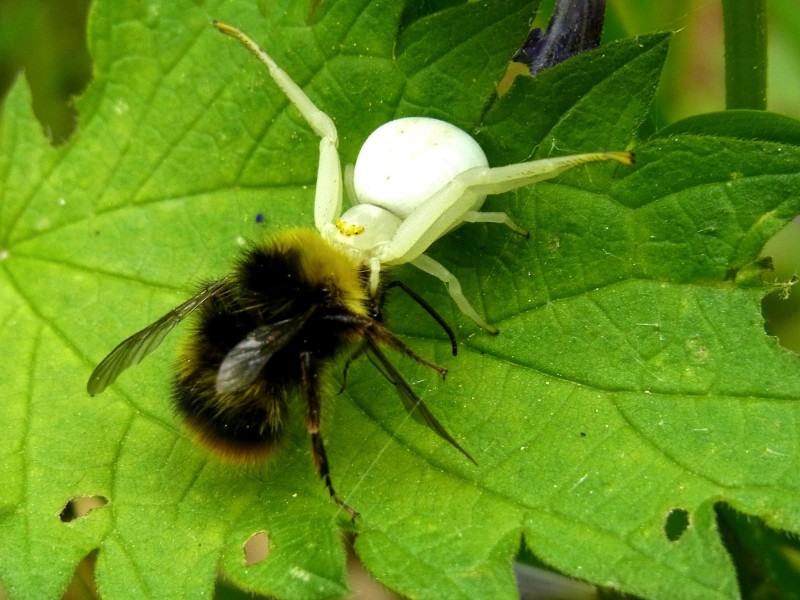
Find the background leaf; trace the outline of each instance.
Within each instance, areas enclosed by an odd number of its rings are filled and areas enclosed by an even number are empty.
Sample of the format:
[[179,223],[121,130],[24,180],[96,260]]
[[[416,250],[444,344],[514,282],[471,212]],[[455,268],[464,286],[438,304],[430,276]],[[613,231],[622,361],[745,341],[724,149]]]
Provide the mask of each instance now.
[[[352,161],[369,131],[393,117],[412,114],[444,117],[474,133],[495,165],[541,156],[627,146],[647,114],[667,48],[667,38],[655,35],[611,44],[516,85],[508,96],[496,101],[493,88],[525,33],[536,2],[443,3],[439,12],[365,1],[349,2],[244,4],[95,4],[89,32],[96,79],[79,102],[80,132],[62,148],[51,149],[30,112],[27,91],[18,84],[3,106],[0,164],[0,348],[7,358],[0,411],[8,432],[0,441],[0,576],[13,597],[58,597],[80,558],[99,547],[95,578],[104,597],[207,597],[218,569],[241,587],[284,598],[334,597],[346,592],[340,527],[357,530],[356,550],[373,575],[408,597],[512,598],[516,593],[509,565],[522,537],[540,559],[564,572],[646,597],[736,597],[736,575],[716,530],[715,505],[719,500],[783,529],[798,532],[797,360],[764,334],[759,301],[766,292],[754,263],[767,238],[799,211],[800,147],[777,120],[685,123],[638,145],[635,169],[596,164],[545,184],[488,200],[489,210],[506,210],[534,235],[525,241],[497,227],[468,225],[434,245],[430,253],[457,273],[467,294],[503,333],[490,338],[457,313],[440,284],[408,267],[395,271],[457,327],[462,347],[454,359],[439,329],[399,294],[388,301],[389,322],[417,351],[450,369],[447,382],[399,357],[396,362],[437,416],[478,461],[478,468],[405,415],[390,386],[364,360],[354,365],[346,392],[326,403],[324,429],[337,489],[363,516],[352,526],[328,499],[311,466],[299,410],[286,450],[268,467],[230,468],[196,447],[170,410],[166,383],[179,334],[97,399],[83,392],[91,368],[119,341],[187,298],[195,281],[224,274],[244,239],[258,239],[284,226],[310,224],[318,141],[251,56],[209,27],[211,17],[235,24],[254,36],[338,123],[343,161]],[[101,495],[109,504],[67,524],[58,518],[68,500]],[[243,544],[258,530],[268,532],[270,556],[252,567],[243,564]],[[688,526],[664,530],[673,514],[686,514]]]

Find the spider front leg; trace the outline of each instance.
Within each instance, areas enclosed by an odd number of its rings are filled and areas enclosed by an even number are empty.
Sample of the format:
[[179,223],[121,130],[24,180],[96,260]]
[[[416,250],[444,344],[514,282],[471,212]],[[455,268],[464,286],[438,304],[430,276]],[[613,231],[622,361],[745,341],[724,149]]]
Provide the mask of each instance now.
[[522,235],[527,235],[526,231],[519,227],[504,213],[482,213],[470,209],[481,199],[481,195],[472,193],[465,181],[465,175],[479,169],[483,171],[489,168],[478,167],[458,176],[419,207],[401,223],[390,243],[383,248],[381,258],[384,264],[400,264],[408,262],[443,282],[457,307],[480,327],[493,335],[498,333],[497,329],[486,322],[472,306],[464,294],[460,283],[456,277],[441,264],[423,253],[431,244],[465,220],[480,221],[482,215],[487,215],[487,221],[504,223],[514,231]]
[[308,124],[320,138],[320,152],[315,197],[315,225],[320,232],[327,225],[332,224],[342,213],[342,173],[338,151],[338,134],[335,125],[330,117],[316,106],[299,86],[292,80],[256,42],[239,30],[229,25],[214,20],[213,24],[219,31],[236,39],[264,64],[276,85],[283,91],[287,98],[299,111]]
[[473,209],[485,195],[501,193],[549,179],[577,166],[593,162],[616,161],[630,166],[634,159],[630,152],[599,152],[532,161],[500,167],[475,167],[461,173],[429,198],[403,220],[389,244],[382,249],[381,260],[383,264],[399,264],[410,262],[422,270],[438,278],[446,284],[453,300],[462,311],[485,330],[496,334],[496,329],[486,323],[471,306],[461,291],[461,287],[455,276],[437,262],[423,254],[433,242],[464,222],[488,222],[504,224],[518,234],[527,236],[527,231],[519,227],[504,213],[482,213]]
[[[565,171],[586,163],[608,161],[616,161],[626,165],[633,164],[633,155],[629,152],[600,152],[532,161],[500,167],[476,167],[460,173],[447,184],[422,203],[402,221],[391,241],[381,252],[381,259],[384,264],[399,264],[410,262],[427,250],[432,243],[465,221],[481,221],[502,223],[521,235],[525,230],[519,227],[504,213],[483,213],[486,217],[477,217],[473,208],[486,195],[503,193],[555,177]],[[497,220],[496,215],[503,216]]]

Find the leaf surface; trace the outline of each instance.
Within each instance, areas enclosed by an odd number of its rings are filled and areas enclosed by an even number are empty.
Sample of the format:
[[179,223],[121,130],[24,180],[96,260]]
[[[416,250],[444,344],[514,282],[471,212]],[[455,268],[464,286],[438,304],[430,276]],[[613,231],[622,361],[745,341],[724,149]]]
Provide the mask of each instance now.
[[[329,500],[311,465],[299,403],[287,447],[269,465],[246,468],[222,464],[196,445],[171,410],[167,389],[178,333],[98,398],[84,393],[89,372],[115,344],[187,299],[196,283],[224,275],[242,244],[287,226],[311,225],[318,140],[255,60],[209,25],[215,17],[249,32],[338,124],[343,162],[352,162],[368,133],[386,120],[412,114],[445,118],[475,134],[495,166],[540,156],[629,147],[650,105],[669,41],[659,34],[611,44],[516,85],[500,100],[494,90],[534,11],[536,2],[450,3],[435,13],[372,1],[304,3],[286,1],[263,4],[263,14],[247,3],[95,4],[89,33],[96,78],[79,103],[80,131],[66,146],[50,148],[32,115],[27,91],[19,83],[4,103],[0,149],[0,347],[5,357],[0,408],[6,432],[0,442],[0,577],[13,597],[58,598],[81,557],[99,547],[96,578],[104,598],[210,597],[218,570],[238,586],[283,598],[332,598],[346,593],[341,527],[357,531],[356,550],[380,581],[409,597],[514,598],[516,591],[510,565],[522,536],[539,558],[568,574],[646,597],[736,598],[736,574],[716,531],[714,504],[721,501],[788,531],[800,532],[797,359],[765,334],[759,306],[765,292],[757,259],[765,241],[800,210],[800,141],[785,117],[742,113],[682,123],[637,145],[637,166],[590,165],[543,184],[487,200],[487,210],[505,210],[533,234],[527,241],[493,225],[467,225],[433,245],[430,254],[458,275],[466,294],[502,333],[488,337],[456,311],[440,283],[406,266],[395,272],[456,326],[461,350],[452,358],[444,334],[414,303],[395,292],[387,303],[388,324],[420,354],[448,367],[447,382],[399,356],[391,357],[438,419],[477,460],[477,467],[407,415],[390,386],[366,360],[353,365],[345,393],[326,402],[323,425],[334,481],[343,498],[363,514],[353,525]],[[67,524],[58,517],[68,500],[101,495],[109,504]],[[258,531],[267,531],[269,555],[262,563],[246,567],[242,545]],[[688,514],[688,526],[675,537],[664,529],[675,509]]]

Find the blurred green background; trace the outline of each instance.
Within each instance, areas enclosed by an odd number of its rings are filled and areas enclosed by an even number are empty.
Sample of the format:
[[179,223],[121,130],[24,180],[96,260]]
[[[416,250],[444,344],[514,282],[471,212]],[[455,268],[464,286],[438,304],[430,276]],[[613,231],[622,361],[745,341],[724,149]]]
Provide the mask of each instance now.
[[91,4],[89,0],[0,0],[0,97],[4,97],[16,78],[24,73],[33,94],[33,108],[47,135],[56,143],[62,143],[73,133],[77,125],[77,118],[69,99],[79,93],[89,84],[92,66],[85,39],[87,15]]
[[[80,93],[91,79],[91,60],[85,42],[86,21],[90,6],[89,0],[0,0],[0,96],[4,95],[17,76],[23,72],[33,92],[35,112],[49,136],[57,143],[65,141],[76,127],[76,117],[68,98]],[[675,35],[657,99],[652,114],[652,128],[657,128],[690,115],[724,109],[725,96],[724,85],[722,3],[718,0],[607,0],[607,14],[604,41],[657,31],[672,31]],[[769,110],[796,116],[800,113],[800,3],[795,0],[768,0],[769,34]],[[556,0],[543,0],[535,25],[544,26]]]

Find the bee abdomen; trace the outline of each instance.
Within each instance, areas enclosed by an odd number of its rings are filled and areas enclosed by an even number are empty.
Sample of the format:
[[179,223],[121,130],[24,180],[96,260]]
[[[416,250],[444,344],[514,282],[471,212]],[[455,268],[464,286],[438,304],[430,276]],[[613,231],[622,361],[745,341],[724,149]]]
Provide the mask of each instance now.
[[222,458],[236,462],[253,462],[263,459],[273,451],[282,439],[287,408],[284,396],[274,390],[266,390],[258,384],[253,384],[245,389],[221,395],[217,394],[213,386],[199,380],[192,373],[185,377],[177,377],[173,383],[173,399],[177,410],[198,441]]

